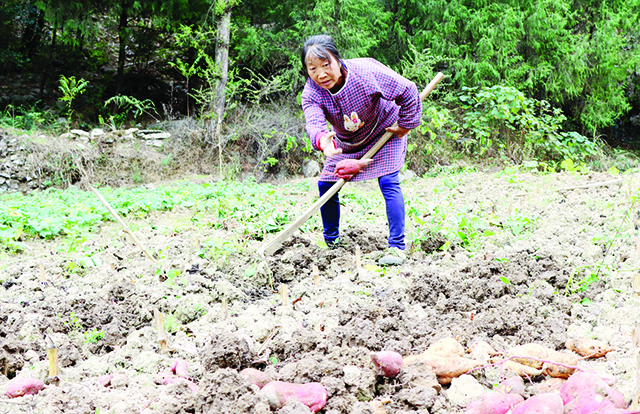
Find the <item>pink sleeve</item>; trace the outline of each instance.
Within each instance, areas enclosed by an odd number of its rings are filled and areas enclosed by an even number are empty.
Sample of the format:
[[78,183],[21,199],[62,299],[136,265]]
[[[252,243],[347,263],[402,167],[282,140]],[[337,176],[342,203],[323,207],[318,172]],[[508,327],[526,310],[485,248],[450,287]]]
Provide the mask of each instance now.
[[326,118],[323,110],[319,103],[318,103],[313,99],[311,91],[305,86],[302,95],[301,105],[305,116],[306,125],[306,129],[312,145],[316,150],[320,150],[318,143],[320,137],[327,133]]
[[377,68],[372,72],[374,78],[378,85],[379,91],[384,99],[393,101],[400,107],[397,121],[399,126],[408,129],[413,129],[420,125],[422,112],[422,105],[416,85],[391,69],[372,59],[372,63]]

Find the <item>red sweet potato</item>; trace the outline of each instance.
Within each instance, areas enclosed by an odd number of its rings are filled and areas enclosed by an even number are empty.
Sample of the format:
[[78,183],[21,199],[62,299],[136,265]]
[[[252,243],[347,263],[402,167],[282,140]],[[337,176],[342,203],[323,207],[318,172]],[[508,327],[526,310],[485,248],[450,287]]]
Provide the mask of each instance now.
[[516,405],[524,401],[523,397],[517,394],[507,394],[500,392],[491,392],[484,395],[479,399],[468,404],[466,409],[465,414],[505,414]]
[[563,386],[567,379],[551,377],[546,379],[539,383],[534,384],[528,388],[532,395],[548,393],[559,392],[560,388]]
[[403,358],[399,353],[392,351],[379,351],[381,352],[372,353],[371,356],[373,363],[376,369],[377,374],[390,378],[396,377],[401,371],[403,364]]
[[583,357],[591,357],[595,358],[604,356],[608,353],[616,350],[616,348],[610,346],[602,341],[581,337],[568,339],[565,344],[567,348],[577,353]]
[[265,396],[268,400],[272,409],[280,409],[289,399],[296,399],[309,407],[312,412],[316,412],[320,410],[325,406],[327,399],[327,392],[324,386],[319,383],[315,382],[304,384],[299,384],[276,381],[272,381],[266,385],[261,389],[260,393]]
[[7,397],[14,398],[21,397],[25,395],[35,395],[39,393],[45,386],[44,382],[38,379],[34,378],[27,378],[23,377],[21,378],[15,378],[9,382],[6,392]]
[[189,375],[189,370],[187,361],[186,361],[182,359],[176,359],[171,367],[171,371],[176,375],[180,377],[187,378]]
[[239,374],[248,381],[248,382],[257,386],[261,389],[267,384],[272,381],[269,375],[261,371],[254,368],[244,368]]
[[565,405],[564,410],[564,414],[590,414],[594,413],[603,414],[618,414],[623,410],[615,407],[613,402],[609,399],[596,392],[592,389],[586,389],[570,402]]
[[560,390],[560,394],[565,405],[577,398],[584,393],[592,393],[597,394],[611,401],[616,408],[624,408],[626,403],[623,395],[609,386],[605,381],[596,374],[584,372],[576,372],[568,378],[568,379]]
[[99,385],[105,387],[109,386],[114,376],[114,374],[106,374],[99,377],[98,380]]
[[154,378],[154,382],[159,385],[170,385],[184,382],[195,395],[199,392],[199,386],[193,382],[189,380],[182,377],[177,376],[171,373],[161,373]]
[[508,378],[499,385],[495,387],[495,391],[507,394],[518,394],[524,397],[526,394],[523,378],[519,376],[511,376]]
[[533,396],[521,403],[514,406],[511,414],[563,414],[563,403],[562,399],[558,393],[547,393]]

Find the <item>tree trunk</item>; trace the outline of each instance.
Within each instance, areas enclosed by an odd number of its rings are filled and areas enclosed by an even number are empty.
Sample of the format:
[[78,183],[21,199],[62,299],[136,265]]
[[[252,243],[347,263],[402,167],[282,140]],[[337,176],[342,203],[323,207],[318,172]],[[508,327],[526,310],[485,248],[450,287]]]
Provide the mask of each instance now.
[[217,33],[217,41],[215,59],[216,66],[220,71],[220,78],[216,85],[216,92],[214,104],[216,114],[219,118],[224,114],[226,95],[226,89],[228,78],[228,61],[229,53],[230,31],[231,8],[229,5],[229,0],[225,0],[226,4],[223,14],[218,22]]
[[222,166],[222,151],[221,132],[222,120],[224,115],[226,96],[226,90],[228,78],[228,65],[230,34],[231,9],[230,0],[225,0],[225,7],[217,26],[217,41],[215,59],[215,65],[220,71],[220,77],[215,86],[215,96],[212,109],[216,115],[211,118],[212,125],[215,121],[215,134],[218,144],[219,172],[221,179],[223,175]]

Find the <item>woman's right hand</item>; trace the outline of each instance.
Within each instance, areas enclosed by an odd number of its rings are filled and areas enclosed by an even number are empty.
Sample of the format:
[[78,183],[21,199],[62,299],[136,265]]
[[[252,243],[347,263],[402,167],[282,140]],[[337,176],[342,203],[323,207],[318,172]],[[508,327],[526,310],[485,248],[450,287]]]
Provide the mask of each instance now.
[[337,148],[335,144],[333,139],[335,135],[335,130],[327,133],[319,139],[318,144],[319,147],[323,152],[326,157],[330,157],[342,153],[342,148]]

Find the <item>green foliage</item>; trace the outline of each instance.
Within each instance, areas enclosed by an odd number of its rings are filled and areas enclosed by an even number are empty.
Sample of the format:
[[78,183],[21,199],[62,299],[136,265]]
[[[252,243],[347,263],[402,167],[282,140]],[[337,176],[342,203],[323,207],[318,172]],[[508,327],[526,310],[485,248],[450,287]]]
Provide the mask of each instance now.
[[177,332],[179,328],[180,324],[180,323],[177,318],[174,314],[170,314],[163,318],[165,331],[171,334],[173,334]]
[[[156,116],[155,105],[149,98],[141,101],[132,96],[119,95],[108,99],[104,104],[105,107],[114,103],[119,107],[129,112],[134,120],[138,119],[141,115],[145,114],[157,120]],[[117,119],[111,118],[115,123],[120,123],[116,121],[123,121],[122,117]]]
[[640,50],[637,39],[638,2],[602,2],[557,0],[503,1],[499,2],[431,0],[398,0],[397,20],[404,30],[397,29],[390,34],[390,42],[399,44],[397,49],[406,50],[410,40],[418,50],[429,49],[434,55],[451,59],[439,65],[451,70],[455,87],[503,84],[518,89],[537,99],[544,99],[555,105],[563,105],[572,118],[592,133],[597,128],[609,125],[629,108],[629,97],[625,92],[628,82],[628,73],[637,69]]
[[10,128],[27,131],[54,129],[55,123],[54,114],[49,111],[43,111],[38,108],[36,104],[29,106],[16,106],[9,104],[0,113],[0,127],[6,128]]
[[[194,210],[194,214],[201,214],[206,211],[211,220],[199,223],[205,227],[227,229],[230,225],[238,226],[238,234],[245,240],[262,240],[266,234],[279,231],[290,219],[287,208],[296,204],[297,200],[279,198],[271,187],[249,182],[242,184],[231,182],[221,182],[216,184],[186,185],[167,187],[163,186],[151,191],[143,189],[116,189],[102,188],[101,192],[120,216],[132,218],[144,218],[154,211],[165,211],[180,207]],[[18,194],[0,194],[0,241],[3,247],[10,250],[20,249],[20,242],[30,237],[50,239],[62,236],[74,237],[92,230],[102,223],[113,220],[112,216],[92,193],[72,187],[65,190],[49,189],[37,194],[26,195]],[[91,265],[90,258],[77,266]]]
[[71,76],[68,78],[61,74],[59,82],[60,81],[59,89],[62,95],[59,99],[62,102],[66,102],[68,116],[72,119],[73,109],[73,103],[77,97],[85,92],[88,82],[82,78],[78,80],[73,76]]
[[488,151],[496,151],[518,164],[525,159],[533,158],[543,161],[559,162],[569,156],[585,162],[598,153],[598,147],[595,142],[575,132],[566,133],[561,131],[562,124],[566,119],[559,108],[551,108],[548,102],[524,97],[523,93],[511,87],[497,85],[492,87],[479,87],[469,88],[463,87],[457,98],[461,104],[460,108],[465,111],[461,114],[461,130],[468,136],[462,143],[465,149],[471,153],[478,153],[482,155]]
[[90,329],[92,330],[87,331],[84,333],[85,343],[96,343],[100,340],[104,338],[104,333],[103,331],[99,331],[95,328]]

